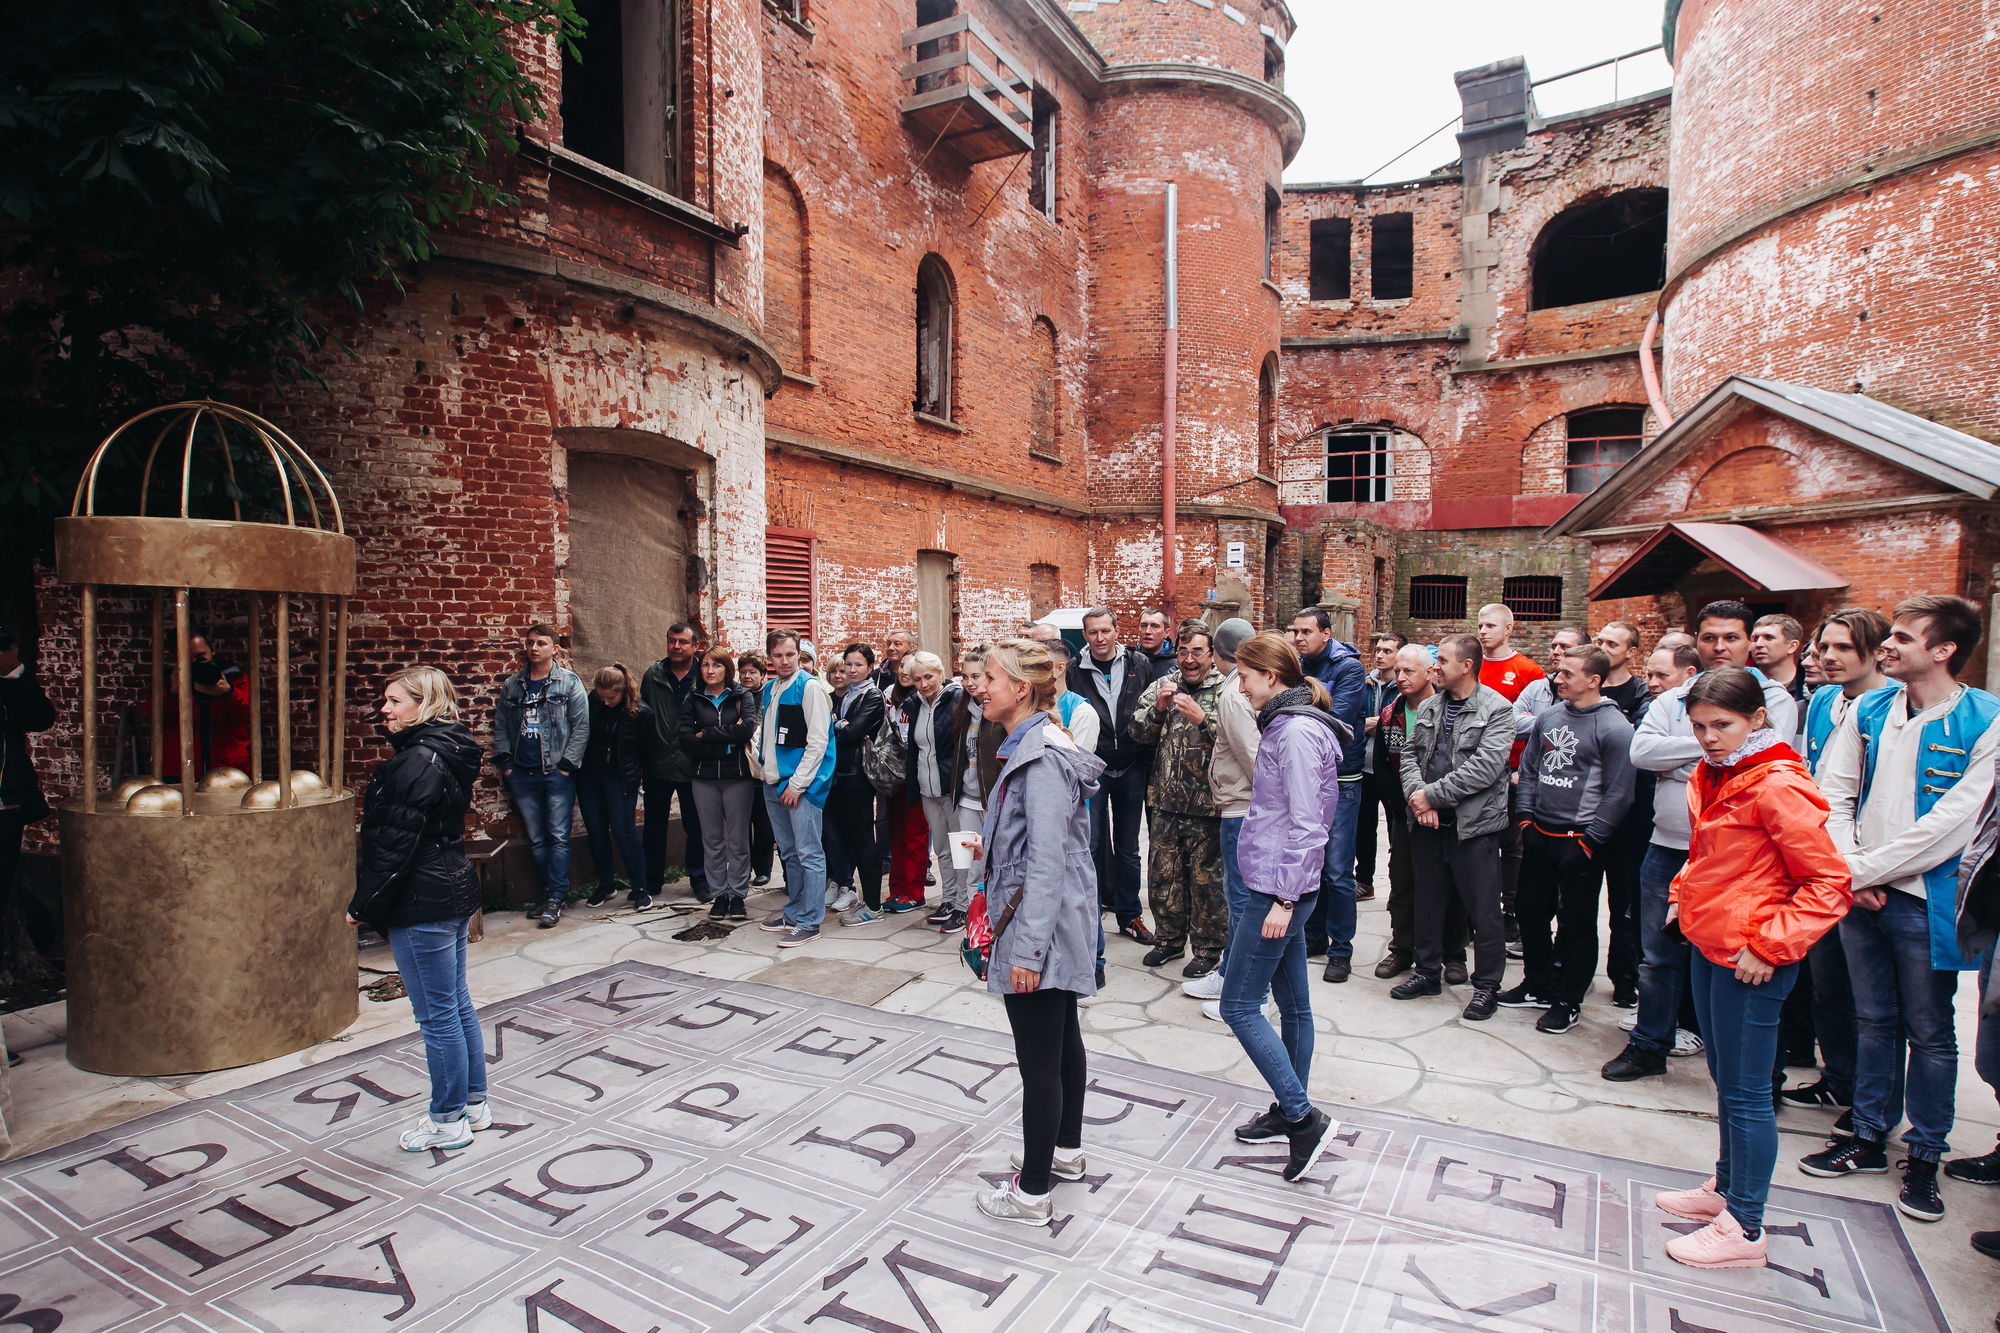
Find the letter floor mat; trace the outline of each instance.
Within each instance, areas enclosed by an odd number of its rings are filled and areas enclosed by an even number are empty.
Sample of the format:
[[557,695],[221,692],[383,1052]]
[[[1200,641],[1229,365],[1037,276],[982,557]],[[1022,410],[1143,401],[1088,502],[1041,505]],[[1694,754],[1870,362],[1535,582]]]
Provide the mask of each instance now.
[[1780,1187],[1767,1214],[1771,1265],[1760,1271],[1697,1272],[1667,1259],[1664,1244],[1693,1226],[1652,1209],[1654,1191],[1699,1183],[1697,1174],[1369,1110],[1344,1111],[1336,1143],[1302,1183],[1283,1183],[1284,1145],[1239,1145],[1231,1129],[1268,1104],[1260,1089],[1094,1056],[1089,1071],[1083,1179],[1056,1185],[1052,1227],[992,1221],[974,1209],[973,1192],[1005,1181],[1018,1140],[1019,1082],[1006,1036],[778,989],[626,963],[522,995],[483,1011],[496,1123],[464,1151],[401,1152],[396,1137],[426,1109],[428,1082],[418,1037],[351,1052],[235,1093],[171,1109],[0,1167],[0,1328],[87,1333],[105,1329],[655,1333],[750,1329],[805,1333],[1180,1333],[1264,1330],[1558,1330],[1562,1333],[1904,1333],[1948,1327],[1892,1212],[1881,1205]]

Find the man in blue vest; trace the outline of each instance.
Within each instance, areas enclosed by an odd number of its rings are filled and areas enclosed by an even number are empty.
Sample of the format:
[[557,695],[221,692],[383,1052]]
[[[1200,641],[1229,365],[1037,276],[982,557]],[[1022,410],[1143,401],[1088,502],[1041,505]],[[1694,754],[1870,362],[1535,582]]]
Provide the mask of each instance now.
[[778,947],[787,948],[809,944],[820,936],[825,906],[826,864],[822,842],[823,810],[831,788],[838,755],[831,738],[832,693],[823,681],[801,669],[800,638],[790,631],[775,631],[767,637],[767,656],[772,673],[763,690],[763,714],[754,743],[764,782],[764,799],[784,868],[788,900],[785,907],[762,922],[760,929],[779,934]]
[[1853,876],[1854,906],[1840,928],[1854,992],[1858,1033],[1852,1130],[1798,1163],[1805,1173],[1825,1177],[1888,1171],[1885,1140],[1907,1108],[1910,1124],[1898,1210],[1915,1220],[1938,1221],[1945,1213],[1936,1177],[1953,1123],[1957,1075],[1953,1003],[1959,972],[1974,967],[1959,951],[1955,918],[1958,864],[1993,786],[2000,735],[2000,697],[1956,682],[1981,637],[1980,613],[1972,603],[1952,596],[1922,596],[1898,604],[1880,659],[1885,674],[1903,687],[1874,690],[1854,702],[1823,752],[1816,777],[1831,807],[1826,829],[1846,856]]
[[[1871,608],[1843,607],[1827,616],[1813,640],[1828,684],[1812,693],[1807,709],[1800,749],[1813,772],[1818,773],[1828,744],[1856,699],[1890,684],[1878,665],[1879,650],[1891,627],[1887,618]],[[1814,1029],[1825,1071],[1818,1081],[1780,1092],[1782,1102],[1800,1107],[1843,1108],[1833,1127],[1836,1134],[1851,1134],[1856,1035],[1853,991],[1839,930],[1833,930],[1813,945],[1807,960],[1811,980]]]

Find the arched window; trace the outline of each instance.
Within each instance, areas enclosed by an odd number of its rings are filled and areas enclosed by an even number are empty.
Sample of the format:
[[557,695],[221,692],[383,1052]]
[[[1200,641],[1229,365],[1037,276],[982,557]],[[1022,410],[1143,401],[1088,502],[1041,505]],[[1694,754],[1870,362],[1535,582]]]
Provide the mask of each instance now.
[[1060,461],[1060,405],[1057,363],[1057,337],[1053,324],[1045,317],[1038,317],[1032,327],[1030,341],[1030,365],[1031,373],[1029,450],[1032,455]]
[[1611,406],[1571,412],[1566,418],[1566,493],[1583,495],[1595,490],[1638,453],[1644,442],[1644,407]]
[[767,161],[764,168],[764,264],[765,268],[764,313],[765,334],[788,372],[807,374],[809,304],[807,250],[807,222],[804,204],[793,184],[780,169]]
[[917,353],[915,411],[942,420],[952,420],[953,347],[955,314],[954,284],[948,266],[936,255],[927,255],[920,265],[916,290],[916,333]]
[[1261,476],[1274,477],[1276,473],[1278,366],[1276,356],[1266,357],[1259,374],[1256,472]]
[[1326,472],[1325,501],[1331,503],[1374,502],[1392,499],[1392,460],[1393,432],[1385,428],[1343,428],[1326,434]]
[[1539,310],[1655,291],[1664,283],[1668,191],[1657,188],[1631,190],[1573,206],[1548,223],[1535,244],[1532,265],[1531,308]]

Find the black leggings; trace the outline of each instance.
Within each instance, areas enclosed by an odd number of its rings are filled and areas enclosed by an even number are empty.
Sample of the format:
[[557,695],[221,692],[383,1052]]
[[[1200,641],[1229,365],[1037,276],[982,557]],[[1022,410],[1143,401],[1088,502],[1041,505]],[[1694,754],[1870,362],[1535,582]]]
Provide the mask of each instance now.
[[1086,1057],[1078,1019],[1076,993],[1047,989],[1025,994],[1006,994],[1003,998],[1015,1042],[1017,1061],[1022,1080],[1023,1162],[1019,1187],[1023,1193],[1038,1195],[1050,1192],[1053,1155],[1058,1147],[1071,1151],[1080,1150],[1086,1079]]

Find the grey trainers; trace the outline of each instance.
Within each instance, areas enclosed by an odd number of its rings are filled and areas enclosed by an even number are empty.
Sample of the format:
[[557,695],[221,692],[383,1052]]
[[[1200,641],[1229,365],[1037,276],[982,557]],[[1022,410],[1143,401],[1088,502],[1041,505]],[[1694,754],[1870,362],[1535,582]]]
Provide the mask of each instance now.
[[836,893],[827,904],[827,912],[832,915],[842,915],[854,908],[859,901],[858,895],[853,889],[842,889]]
[[759,929],[770,933],[788,933],[794,928],[785,918],[784,912],[780,911],[772,914],[759,923]]
[[777,941],[777,948],[792,948],[812,943],[820,937],[821,927],[800,925],[792,928]]
[[1052,1195],[1044,1194],[1038,1198],[1020,1193],[1018,1175],[998,1188],[975,1191],[975,1204],[981,1212],[996,1219],[1034,1226],[1049,1226],[1053,1219]]
[[494,1122],[493,1112],[489,1099],[478,1102],[468,1102],[465,1109],[467,1122],[474,1132],[490,1129]]
[[410,1152],[421,1152],[436,1149],[450,1150],[463,1148],[473,1144],[473,1129],[468,1118],[464,1116],[441,1125],[434,1122],[426,1114],[418,1122],[416,1127],[400,1136],[400,1148]]
[[[1081,1180],[1085,1175],[1086,1163],[1081,1149],[1074,1150],[1074,1156],[1059,1147],[1052,1161],[1051,1174],[1054,1179],[1069,1181]],[[1017,1174],[1024,1169],[1023,1153],[1016,1151],[1010,1157],[1010,1166]]]
[[853,926],[869,924],[881,920],[882,916],[863,905],[857,905],[841,915],[840,919],[842,926]]

